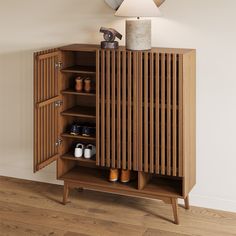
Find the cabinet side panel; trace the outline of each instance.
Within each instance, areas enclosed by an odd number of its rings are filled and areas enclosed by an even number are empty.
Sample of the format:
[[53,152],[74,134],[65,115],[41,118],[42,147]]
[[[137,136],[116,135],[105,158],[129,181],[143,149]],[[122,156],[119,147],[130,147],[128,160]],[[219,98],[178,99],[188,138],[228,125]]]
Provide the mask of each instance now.
[[184,55],[183,60],[183,125],[184,123],[183,130],[183,166],[184,179],[183,192],[186,197],[196,183],[196,53],[193,49],[193,51],[189,53]]

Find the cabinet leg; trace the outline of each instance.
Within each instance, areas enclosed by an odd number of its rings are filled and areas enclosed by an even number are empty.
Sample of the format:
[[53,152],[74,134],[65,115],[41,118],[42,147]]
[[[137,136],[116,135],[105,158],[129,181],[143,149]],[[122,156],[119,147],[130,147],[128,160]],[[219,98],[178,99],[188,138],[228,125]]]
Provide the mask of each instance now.
[[69,184],[65,182],[64,181],[64,186],[63,199],[63,203],[65,206],[68,201],[69,189]]
[[178,202],[177,198],[171,198],[172,210],[173,208],[174,222],[175,224],[179,224],[179,218],[178,208],[178,204],[177,200]]
[[189,200],[189,196],[188,196],[184,199],[185,205],[185,209],[188,209],[186,210],[190,209]]

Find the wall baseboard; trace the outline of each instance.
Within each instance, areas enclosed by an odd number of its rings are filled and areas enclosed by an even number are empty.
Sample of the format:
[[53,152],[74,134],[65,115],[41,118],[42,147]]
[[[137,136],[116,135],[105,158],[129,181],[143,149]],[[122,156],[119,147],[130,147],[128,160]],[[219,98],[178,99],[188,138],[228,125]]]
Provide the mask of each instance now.
[[[236,212],[236,201],[229,200],[225,199],[212,197],[200,195],[194,194],[190,194],[190,205],[193,206],[206,208],[211,209],[226,211],[231,212]],[[183,204],[183,200],[178,201]]]

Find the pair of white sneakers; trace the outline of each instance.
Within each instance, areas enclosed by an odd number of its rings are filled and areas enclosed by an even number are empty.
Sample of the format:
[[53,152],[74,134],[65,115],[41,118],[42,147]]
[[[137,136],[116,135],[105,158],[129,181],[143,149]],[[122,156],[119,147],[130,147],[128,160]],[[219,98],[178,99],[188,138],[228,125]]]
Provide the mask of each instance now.
[[85,146],[84,144],[80,143],[78,143],[75,148],[74,155],[77,158],[83,157],[87,159],[89,159],[93,157],[96,153],[96,147],[94,145],[90,144],[89,144]]

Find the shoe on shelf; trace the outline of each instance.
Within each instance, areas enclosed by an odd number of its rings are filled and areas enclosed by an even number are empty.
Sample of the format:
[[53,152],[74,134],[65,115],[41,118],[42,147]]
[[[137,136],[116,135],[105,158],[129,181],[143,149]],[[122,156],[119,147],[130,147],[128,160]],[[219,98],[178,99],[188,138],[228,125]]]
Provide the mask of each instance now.
[[81,130],[82,132],[82,127],[81,126],[77,124],[73,124],[72,126],[71,124],[70,133],[72,135],[78,135],[82,133]]
[[115,182],[118,181],[119,173],[118,169],[110,169],[109,181],[111,182]]
[[78,92],[82,92],[83,90],[84,84],[84,80],[81,76],[77,76],[79,77],[76,77],[75,82],[75,90]]
[[89,159],[93,157],[96,153],[96,147],[94,145],[90,144],[89,144],[85,147],[84,152],[84,158]]
[[96,135],[95,134],[95,128],[93,127],[84,126],[82,129],[82,136],[88,137]]
[[83,156],[84,150],[84,145],[82,143],[78,143],[75,148],[74,152],[74,156],[77,158],[79,158]]
[[90,93],[92,89],[92,84],[91,77],[90,79],[89,77],[85,79],[84,82],[84,91],[88,93]]
[[130,180],[131,173],[130,175],[130,170],[121,170],[121,176],[120,181],[123,183],[128,183]]

